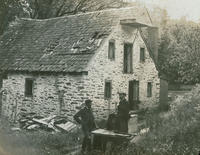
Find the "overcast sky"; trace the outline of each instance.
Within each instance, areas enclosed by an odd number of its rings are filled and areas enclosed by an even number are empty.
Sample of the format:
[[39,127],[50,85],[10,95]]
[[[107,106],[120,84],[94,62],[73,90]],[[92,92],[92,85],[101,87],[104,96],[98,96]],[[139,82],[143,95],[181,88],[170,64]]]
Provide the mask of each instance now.
[[143,2],[147,4],[147,6],[151,6],[148,4],[154,4],[166,9],[167,10],[170,17],[175,18],[179,18],[183,16],[186,16],[187,19],[195,21],[200,21],[200,0],[139,0],[137,1]]

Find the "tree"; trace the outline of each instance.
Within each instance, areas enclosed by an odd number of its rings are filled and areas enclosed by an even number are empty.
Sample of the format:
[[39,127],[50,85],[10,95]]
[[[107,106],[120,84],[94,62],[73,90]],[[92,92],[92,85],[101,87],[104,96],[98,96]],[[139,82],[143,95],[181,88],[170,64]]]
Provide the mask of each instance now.
[[122,0],[100,0],[102,1],[96,0],[44,0],[28,0],[29,3],[32,10],[31,14],[31,18],[36,18],[43,19],[55,17],[59,17],[64,15],[75,14],[79,13],[80,12],[86,12],[91,11],[102,10],[106,8],[111,8],[122,7],[124,3],[123,4]]
[[200,62],[200,27],[199,25],[192,22],[189,22],[181,20],[169,23],[164,29],[162,33],[160,42],[159,47],[159,64],[161,71],[167,74],[169,78],[170,82],[174,83],[175,82],[188,84],[199,83],[200,81],[200,68],[199,70]]
[[27,2],[24,0],[1,0],[0,3],[0,35],[4,32],[10,21],[16,20],[14,19],[17,17],[29,17],[30,11],[31,11],[29,7]]
[[106,8],[117,8],[122,7],[125,3],[122,2],[122,0],[100,0],[102,1],[96,0],[1,0],[0,3],[0,35],[4,32],[6,28],[9,24],[9,22],[13,21],[17,17],[25,17],[39,19],[44,19],[63,16],[63,15],[67,15],[76,14],[80,12],[86,12],[91,11],[102,10]]

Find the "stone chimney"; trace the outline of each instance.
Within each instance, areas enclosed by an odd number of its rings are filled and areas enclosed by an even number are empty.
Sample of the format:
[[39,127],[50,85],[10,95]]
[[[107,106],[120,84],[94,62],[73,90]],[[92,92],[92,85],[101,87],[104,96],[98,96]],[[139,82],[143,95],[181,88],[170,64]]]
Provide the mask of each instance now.
[[158,62],[158,43],[159,35],[158,28],[156,27],[148,27],[148,38],[147,40],[150,47],[152,51],[153,56],[156,63]]

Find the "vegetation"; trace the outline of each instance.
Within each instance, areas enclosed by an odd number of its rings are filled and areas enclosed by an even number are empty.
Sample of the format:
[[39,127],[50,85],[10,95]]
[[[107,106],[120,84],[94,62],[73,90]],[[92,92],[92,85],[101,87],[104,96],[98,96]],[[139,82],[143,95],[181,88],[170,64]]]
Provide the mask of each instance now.
[[80,12],[85,12],[98,10],[102,10],[106,8],[118,8],[123,6],[125,4],[120,0],[100,0],[102,1],[96,0],[1,0],[0,3],[0,35],[4,32],[11,21],[15,20],[16,17],[25,17],[37,19],[44,19],[63,16],[63,15],[67,15],[76,14]]
[[200,36],[200,27],[197,23],[189,22],[185,20],[181,19],[183,20],[175,21],[169,21],[162,30],[161,34],[161,38],[159,46],[159,66],[161,71],[167,75],[171,83],[179,83],[190,84],[199,83],[200,81],[200,74],[199,70],[200,62],[200,42],[199,44]]
[[5,31],[9,24],[9,22],[13,21],[17,17],[29,17],[29,10],[28,5],[25,1],[15,0],[1,0],[0,3],[0,35]]
[[77,132],[67,133],[54,133],[43,131],[27,131],[23,130],[19,131],[12,131],[11,128],[10,124],[8,124],[6,120],[2,119],[1,118],[0,127],[0,155],[59,155],[68,154],[74,152],[78,152],[74,154],[78,154],[78,153],[80,149],[82,138],[81,130],[75,131]]
[[96,0],[45,0],[47,1],[41,0],[28,0],[27,1],[30,5],[31,10],[32,8],[31,17],[32,18],[37,18],[41,19],[48,18],[63,16],[63,15],[76,14],[80,12],[87,12],[91,11],[102,10],[106,8],[111,8],[122,7],[123,3],[121,0],[104,0],[100,1]]
[[198,85],[189,93],[183,97],[177,98],[171,105],[171,111],[164,113],[158,113],[154,110],[150,111],[146,114],[146,127],[150,127],[150,132],[144,136],[139,139],[136,145],[131,144],[127,150],[127,154],[132,154],[138,152],[142,153],[146,155],[161,155],[159,154],[166,155],[179,155],[198,154],[200,150],[200,130],[199,132],[200,124],[199,125],[200,117],[200,85]]

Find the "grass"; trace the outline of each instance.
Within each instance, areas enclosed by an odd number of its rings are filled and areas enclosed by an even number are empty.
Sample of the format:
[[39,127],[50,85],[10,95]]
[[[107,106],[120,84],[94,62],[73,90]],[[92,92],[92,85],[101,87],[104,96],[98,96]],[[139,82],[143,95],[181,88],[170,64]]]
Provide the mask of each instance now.
[[140,138],[136,145],[131,143],[127,151],[123,153],[123,155],[130,154],[138,154],[151,155],[195,155],[199,153],[200,149],[200,122],[200,85],[197,85],[191,92],[187,94],[183,97],[177,98],[170,106],[170,110],[167,112],[158,112],[160,111],[155,109],[148,111],[144,114],[145,120],[146,121],[145,126],[150,128],[150,132],[144,136]]
[[80,130],[76,132],[64,134],[65,133],[53,133],[42,131],[36,131],[32,132],[24,131],[11,131],[11,128],[9,124],[5,121],[1,121],[0,132],[0,155],[63,155],[68,154],[73,151],[78,149],[80,147],[81,139],[81,135]]
[[[79,129],[71,133],[53,133],[45,131],[40,130],[36,131],[28,131],[24,130],[18,131],[13,131],[11,130],[12,126],[6,119],[1,119],[0,126],[0,155],[66,155],[71,154],[76,155],[80,155],[80,150],[82,139],[82,133],[81,129]],[[99,126],[99,127],[104,128],[106,123],[105,119],[97,122]],[[103,153],[95,151],[90,154],[99,155]]]

